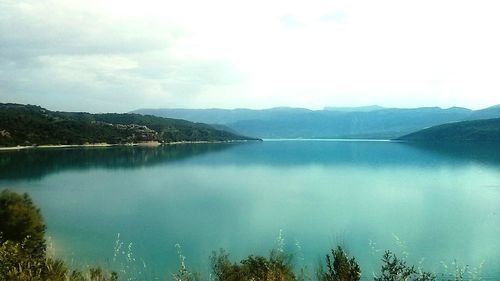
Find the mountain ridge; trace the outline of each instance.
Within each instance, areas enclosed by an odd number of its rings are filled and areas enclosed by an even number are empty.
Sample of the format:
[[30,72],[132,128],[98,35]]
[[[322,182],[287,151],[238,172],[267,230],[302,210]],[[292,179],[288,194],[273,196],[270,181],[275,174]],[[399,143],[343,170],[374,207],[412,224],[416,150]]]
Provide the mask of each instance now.
[[446,123],[452,122],[500,117],[500,107],[491,107],[479,110],[475,110],[459,107],[442,108],[438,107],[404,108],[386,108],[369,111],[349,111],[353,109],[343,110],[313,110],[302,108],[292,108],[280,107],[259,110],[253,109],[184,109],[180,108],[168,109],[140,109],[131,112],[142,114],[150,114],[158,116],[180,118],[196,122],[224,125],[241,134],[256,136],[262,138],[375,138],[390,139],[399,137],[424,128]]

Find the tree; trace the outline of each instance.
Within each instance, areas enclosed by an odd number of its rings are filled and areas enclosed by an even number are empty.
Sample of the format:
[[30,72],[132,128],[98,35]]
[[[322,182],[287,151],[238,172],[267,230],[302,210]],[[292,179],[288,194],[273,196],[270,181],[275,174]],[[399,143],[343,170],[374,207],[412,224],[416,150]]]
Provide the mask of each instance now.
[[213,252],[211,259],[212,270],[214,280],[219,281],[249,281],[253,280],[266,281],[295,281],[296,279],[291,266],[291,256],[288,255],[280,251],[275,250],[271,252],[269,257],[257,256],[250,255],[239,263],[232,263],[229,259],[229,255],[221,249],[219,253]]
[[46,246],[44,236],[46,227],[39,209],[35,207],[29,195],[25,193],[21,195],[4,189],[0,194],[0,244],[9,241],[17,243],[22,243],[25,252],[34,258],[41,258],[45,256]]
[[77,271],[70,272],[63,261],[51,258],[46,256],[46,243],[44,237],[46,227],[44,223],[39,209],[35,207],[30,197],[26,194],[21,195],[4,189],[0,194],[0,280],[25,281],[25,280],[38,281],[43,281],[47,280],[56,281],[117,281],[118,277],[115,272],[107,273],[103,272],[100,268],[91,268],[88,273],[89,279],[81,272]]
[[332,249],[330,254],[326,254],[327,271],[325,272],[321,266],[318,272],[318,280],[323,281],[356,281],[360,280],[361,275],[361,271],[359,266],[354,257],[349,258],[343,249],[339,245],[336,249]]
[[397,258],[397,256],[389,251],[386,251],[383,256],[382,260],[383,264],[381,270],[381,277],[376,277],[374,281],[404,281],[408,280],[419,281],[431,281],[436,279],[434,275],[428,272],[424,272],[418,273],[414,266],[408,266],[405,261]]

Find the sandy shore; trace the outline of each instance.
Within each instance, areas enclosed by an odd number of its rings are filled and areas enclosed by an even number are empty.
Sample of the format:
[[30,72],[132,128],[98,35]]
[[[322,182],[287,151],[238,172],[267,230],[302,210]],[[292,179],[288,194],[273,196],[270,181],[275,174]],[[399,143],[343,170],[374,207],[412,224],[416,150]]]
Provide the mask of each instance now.
[[143,143],[121,144],[116,144],[98,143],[94,144],[72,145],[46,145],[30,146],[26,146],[4,147],[0,147],[0,151],[3,150],[15,150],[34,149],[38,149],[61,148],[96,148],[101,147],[124,146],[158,146],[162,144],[157,142],[151,143],[147,142],[149,143]]
[[229,140],[227,141],[179,141],[175,142],[163,143],[165,145],[187,144],[208,144],[227,143],[235,143],[252,142],[256,142],[261,140]]
[[73,145],[49,145],[27,146],[4,147],[0,147],[0,151],[22,150],[29,149],[39,149],[62,148],[93,148],[102,147],[125,146],[129,146],[152,147],[156,147],[162,145],[192,144],[198,144],[221,143],[228,143],[249,142],[255,140],[235,140],[231,141],[182,141],[166,143],[154,142],[129,143],[127,144],[115,144],[99,143],[95,144]]

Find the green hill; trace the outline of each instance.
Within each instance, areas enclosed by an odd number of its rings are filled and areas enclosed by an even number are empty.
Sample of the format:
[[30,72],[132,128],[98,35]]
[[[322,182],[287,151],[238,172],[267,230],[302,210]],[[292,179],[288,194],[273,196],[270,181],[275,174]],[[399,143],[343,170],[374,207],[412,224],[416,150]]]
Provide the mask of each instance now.
[[489,119],[469,121],[458,122],[445,124],[431,127],[397,138],[397,140],[401,140],[415,142],[496,142],[500,143],[500,118],[496,118],[494,119]]
[[64,112],[51,111],[38,106],[15,104],[0,104],[0,146],[34,145],[83,144],[103,143],[116,144],[135,143],[153,141],[164,143],[183,141],[220,141],[251,140],[255,139],[241,136],[231,132],[214,128],[209,125],[182,120],[135,114],[117,114],[113,113],[99,114]]

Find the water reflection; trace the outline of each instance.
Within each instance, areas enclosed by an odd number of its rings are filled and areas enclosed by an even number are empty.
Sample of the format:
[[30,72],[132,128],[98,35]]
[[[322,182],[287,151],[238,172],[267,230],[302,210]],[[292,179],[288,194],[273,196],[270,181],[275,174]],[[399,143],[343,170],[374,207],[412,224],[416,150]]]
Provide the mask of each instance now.
[[441,157],[446,157],[451,159],[469,162],[473,162],[497,166],[500,166],[500,143],[491,142],[473,143],[404,143],[403,141],[402,145],[418,149],[420,151],[425,151],[437,154]]
[[291,141],[282,141],[255,143],[237,147],[233,150],[221,153],[215,158],[203,158],[197,159],[198,162],[203,162],[215,165],[224,165],[229,163],[233,165],[265,165],[294,166],[317,165],[329,166],[344,165],[348,163],[369,167],[378,166],[398,166],[435,168],[444,165],[462,166],[468,165],[472,162],[496,167],[500,166],[500,147],[496,144],[487,144],[421,145],[399,142],[367,142],[307,141]]
[[[346,161],[368,166],[381,165],[405,165],[429,167],[446,164],[459,165],[466,165],[472,162],[494,166],[500,166],[500,145],[495,143],[473,144],[426,144],[375,142],[288,141],[255,143],[205,144],[188,144],[154,147],[69,148],[65,149],[45,149],[10,151],[0,151],[0,179],[11,180],[40,179],[49,174],[66,170],[77,170],[98,168],[115,169],[121,168],[128,169],[133,169],[189,159],[198,156],[198,161],[218,165],[223,165],[229,163],[233,165],[248,165],[263,164],[289,166],[316,164],[327,165],[343,165]],[[209,153],[219,153],[218,157],[199,157]],[[221,153],[230,149],[235,151]]]
[[225,150],[239,145],[238,143],[222,144],[215,143],[206,145],[194,144],[168,145],[156,147],[135,147],[118,146],[114,147],[43,149],[28,149],[16,151],[0,151],[0,179],[14,180],[39,179],[49,174],[66,170],[81,170],[97,168],[116,169],[120,168],[129,169],[133,169],[181,160],[196,156]]

